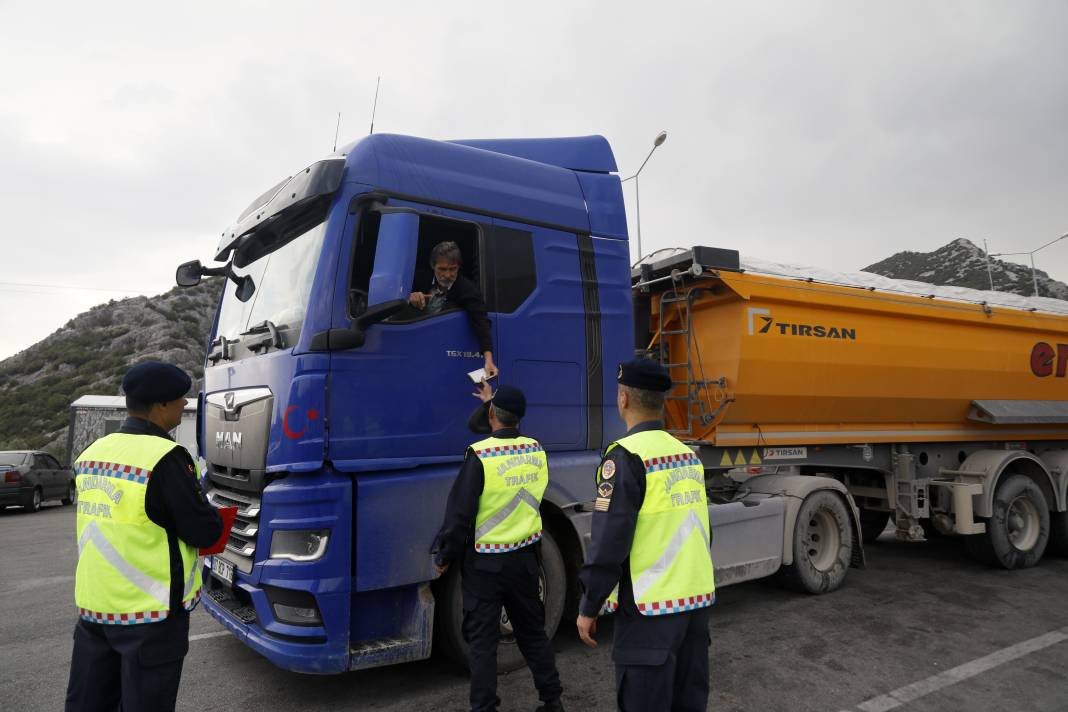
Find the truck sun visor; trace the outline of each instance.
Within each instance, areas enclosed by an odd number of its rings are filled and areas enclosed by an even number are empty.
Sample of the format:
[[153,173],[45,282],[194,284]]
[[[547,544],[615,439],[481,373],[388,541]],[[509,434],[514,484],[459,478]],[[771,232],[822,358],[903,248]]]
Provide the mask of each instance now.
[[279,216],[288,211],[298,210],[307,203],[317,198],[332,195],[340,185],[346,158],[339,156],[322,160],[314,163],[261,196],[266,202],[259,208],[246,210],[238,220],[223,232],[215,256],[215,261],[226,261],[239,239],[269,219]]

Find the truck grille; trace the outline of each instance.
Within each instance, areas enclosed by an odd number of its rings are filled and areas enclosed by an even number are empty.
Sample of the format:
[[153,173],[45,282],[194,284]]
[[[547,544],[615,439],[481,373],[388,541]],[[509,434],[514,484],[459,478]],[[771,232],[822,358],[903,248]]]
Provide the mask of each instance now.
[[247,492],[240,492],[214,483],[207,495],[209,502],[215,507],[237,507],[238,511],[226,547],[224,557],[233,560],[238,569],[245,573],[250,573],[255,557],[256,544],[259,526],[260,498]]

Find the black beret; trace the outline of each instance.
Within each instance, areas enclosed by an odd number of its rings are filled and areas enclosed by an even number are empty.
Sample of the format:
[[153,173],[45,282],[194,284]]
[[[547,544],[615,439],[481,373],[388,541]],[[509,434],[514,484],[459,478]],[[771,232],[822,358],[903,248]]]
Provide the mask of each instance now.
[[526,409],[526,400],[522,391],[517,387],[501,384],[490,401],[496,406],[520,418],[524,417]]
[[645,359],[633,359],[619,364],[617,376],[617,382],[623,385],[643,390],[662,392],[669,391],[672,387],[672,382],[668,370],[658,362]]
[[[502,409],[520,418],[524,417],[526,409],[526,402],[525,397],[521,390],[513,386],[503,385],[498,388],[490,402]],[[468,426],[471,431],[480,434],[487,434],[492,431],[488,419],[489,403],[484,403],[469,417]]]
[[162,403],[177,400],[189,392],[192,382],[190,376],[177,366],[156,361],[146,361],[131,368],[123,377],[122,388],[126,396],[144,403]]

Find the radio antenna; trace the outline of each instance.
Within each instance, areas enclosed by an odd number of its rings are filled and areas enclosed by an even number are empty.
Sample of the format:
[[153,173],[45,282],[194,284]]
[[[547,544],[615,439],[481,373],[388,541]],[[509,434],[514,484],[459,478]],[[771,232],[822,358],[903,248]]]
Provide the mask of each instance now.
[[340,123],[341,117],[341,112],[338,112],[337,122],[335,132],[335,136],[333,148],[333,152],[337,152],[337,143],[339,132]]
[[377,102],[381,77],[379,75],[376,82],[376,90],[373,104],[369,135],[373,135],[375,114],[376,114]]

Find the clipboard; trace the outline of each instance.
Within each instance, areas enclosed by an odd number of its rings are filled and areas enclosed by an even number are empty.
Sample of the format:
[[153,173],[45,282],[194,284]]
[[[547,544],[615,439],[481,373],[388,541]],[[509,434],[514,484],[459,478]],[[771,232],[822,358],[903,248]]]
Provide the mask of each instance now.
[[225,549],[226,544],[229,538],[238,509],[237,507],[232,506],[217,508],[223,523],[223,532],[217,541],[209,547],[202,547],[198,550],[200,555],[212,555],[222,553]]

